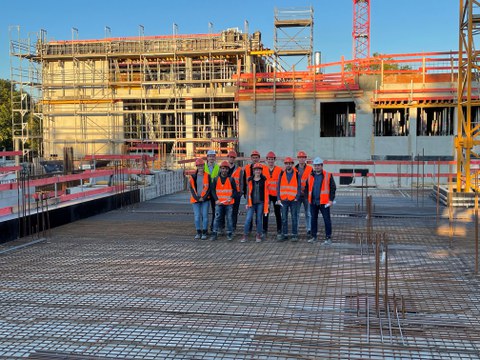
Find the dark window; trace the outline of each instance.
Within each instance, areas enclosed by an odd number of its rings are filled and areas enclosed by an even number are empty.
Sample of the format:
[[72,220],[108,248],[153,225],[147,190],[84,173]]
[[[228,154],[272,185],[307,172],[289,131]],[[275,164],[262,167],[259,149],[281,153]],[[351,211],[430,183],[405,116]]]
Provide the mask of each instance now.
[[320,137],[355,137],[356,118],[355,107],[355,102],[336,102],[334,103],[322,103],[320,114],[321,118],[320,125]]

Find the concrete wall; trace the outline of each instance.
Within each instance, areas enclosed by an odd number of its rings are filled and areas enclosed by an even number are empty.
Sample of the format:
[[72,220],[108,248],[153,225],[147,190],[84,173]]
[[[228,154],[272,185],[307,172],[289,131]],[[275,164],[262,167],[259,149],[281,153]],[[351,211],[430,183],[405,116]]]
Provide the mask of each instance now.
[[181,191],[185,189],[184,174],[184,170],[176,170],[172,171],[163,171],[153,174],[150,183],[150,185],[144,187],[140,187],[140,196],[141,201],[145,201],[161,196],[175,193]]

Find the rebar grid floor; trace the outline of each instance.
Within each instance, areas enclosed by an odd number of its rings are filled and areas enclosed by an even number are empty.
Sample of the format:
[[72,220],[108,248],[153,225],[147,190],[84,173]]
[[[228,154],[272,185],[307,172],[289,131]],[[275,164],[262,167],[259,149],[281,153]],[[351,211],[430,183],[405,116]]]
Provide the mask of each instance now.
[[[385,234],[389,248],[378,270],[374,244],[358,240],[366,237],[365,216],[350,213],[350,206],[359,198],[340,189],[337,197],[345,203],[333,211],[334,241],[332,246],[307,243],[302,219],[299,243],[267,241],[240,243],[239,233],[231,243],[221,236],[218,241],[194,241],[193,215],[185,193],[157,199],[129,208],[93,217],[52,230],[47,241],[0,255],[0,357],[8,359],[34,357],[36,352],[130,359],[480,359],[480,284],[475,272],[473,222],[463,223],[464,231],[448,236],[438,230],[449,221],[432,217],[433,200],[425,199],[429,207],[417,208],[414,200],[401,194],[372,191],[374,195],[398,204],[404,210],[409,206],[412,217],[383,216],[373,220],[373,232]],[[2,245],[0,250],[17,245],[23,240]],[[378,297],[376,291],[376,272],[380,272]],[[242,231],[244,218],[241,213],[238,229]],[[388,286],[385,282],[386,261],[388,265]],[[275,221],[272,214],[270,225],[273,229]]]

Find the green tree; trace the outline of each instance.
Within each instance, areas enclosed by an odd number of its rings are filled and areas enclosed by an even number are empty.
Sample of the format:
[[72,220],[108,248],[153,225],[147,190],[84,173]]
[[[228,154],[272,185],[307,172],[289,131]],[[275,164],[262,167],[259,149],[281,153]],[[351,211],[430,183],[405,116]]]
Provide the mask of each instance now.
[[8,150],[13,150],[12,131],[12,115],[11,92],[11,82],[7,80],[0,79],[0,149],[4,148]]

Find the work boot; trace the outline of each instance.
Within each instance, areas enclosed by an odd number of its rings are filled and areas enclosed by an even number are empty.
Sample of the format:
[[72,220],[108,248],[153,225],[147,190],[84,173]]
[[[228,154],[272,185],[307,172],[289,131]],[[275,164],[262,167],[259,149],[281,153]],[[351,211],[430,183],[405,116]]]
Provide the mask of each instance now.
[[201,230],[197,230],[197,233],[194,238],[195,240],[199,240],[200,239],[202,234]]
[[203,230],[202,232],[201,239],[202,240],[207,240],[207,230]]

